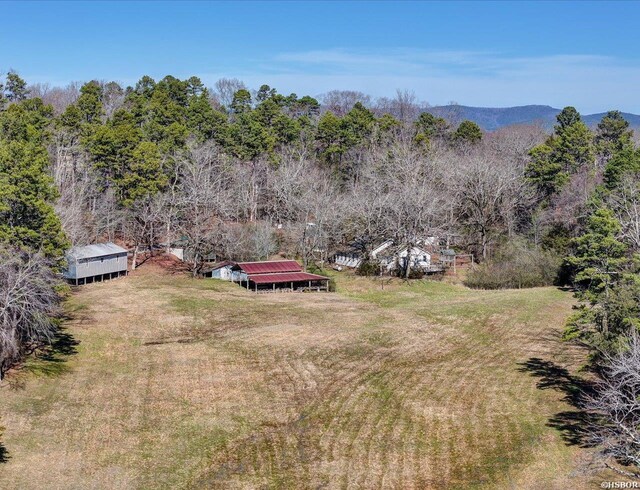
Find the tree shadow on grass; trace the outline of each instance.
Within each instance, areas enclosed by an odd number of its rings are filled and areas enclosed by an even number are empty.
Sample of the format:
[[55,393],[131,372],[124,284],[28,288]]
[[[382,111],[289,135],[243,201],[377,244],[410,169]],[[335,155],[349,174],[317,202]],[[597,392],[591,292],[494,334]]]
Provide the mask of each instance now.
[[585,429],[590,425],[592,416],[582,408],[585,399],[595,391],[592,383],[580,377],[570,374],[568,370],[552,362],[534,357],[520,364],[519,371],[528,373],[532,376],[539,378],[537,385],[540,390],[551,389],[563,393],[565,402],[572,406],[572,410],[560,412],[552,416],[546,425],[557,429],[561,434],[565,442],[569,445],[577,445],[581,447],[591,447],[592,445],[588,439],[588,435]]
[[39,377],[48,377],[53,378],[67,373],[70,369],[67,363],[69,358],[77,353],[77,346],[79,343],[64,327],[60,327],[50,344],[37,349],[25,359],[23,363],[13,368],[5,379],[8,385],[12,389],[24,389],[29,374]]
[[77,346],[79,343],[66,329],[61,327],[56,334],[51,344],[36,353],[34,357],[25,364],[24,369],[27,371],[40,376],[55,377],[68,372],[67,360],[71,356],[77,354]]
[[10,457],[4,445],[0,442],[0,464],[5,463],[9,460]]

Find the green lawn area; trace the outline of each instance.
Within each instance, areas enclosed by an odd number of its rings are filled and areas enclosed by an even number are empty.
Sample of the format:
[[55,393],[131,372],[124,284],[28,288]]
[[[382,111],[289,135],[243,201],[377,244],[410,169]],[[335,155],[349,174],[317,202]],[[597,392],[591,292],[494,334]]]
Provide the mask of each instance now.
[[566,444],[561,433],[548,422],[556,414],[570,409],[561,390],[538,388],[539,378],[529,366],[539,362],[576,371],[584,360],[581,352],[560,341],[559,334],[573,303],[571,294],[554,288],[495,291],[476,291],[444,282],[423,281],[382,283],[371,279],[336,273],[337,293],[254,294],[228,283],[169,275],[151,265],[124,279],[81,287],[67,301],[68,321],[57,351],[12,373],[0,391],[5,463],[0,462],[0,488],[563,488],[581,488],[593,482],[575,471],[584,450]]

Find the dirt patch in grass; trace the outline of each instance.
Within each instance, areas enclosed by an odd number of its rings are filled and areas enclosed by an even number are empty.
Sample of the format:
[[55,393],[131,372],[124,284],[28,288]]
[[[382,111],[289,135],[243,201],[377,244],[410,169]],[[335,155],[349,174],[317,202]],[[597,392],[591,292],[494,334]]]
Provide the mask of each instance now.
[[19,387],[2,387],[0,406],[6,431],[2,441],[11,457],[0,468],[0,488],[459,488],[482,487],[539,488],[579,487],[589,480],[575,472],[582,450],[566,444],[559,429],[547,425],[550,418],[569,407],[562,392],[538,389],[536,378],[521,367],[534,357],[574,370],[582,361],[582,355],[557,339],[572,304],[571,295],[551,288],[515,291],[474,291],[444,282],[388,282],[385,286],[371,279],[337,275],[338,293],[255,295],[232,284],[165,273],[160,266],[143,267],[127,278],[78,288],[68,307],[82,312],[82,320],[68,323],[67,331],[77,342],[64,370],[50,377],[42,367],[26,374]]

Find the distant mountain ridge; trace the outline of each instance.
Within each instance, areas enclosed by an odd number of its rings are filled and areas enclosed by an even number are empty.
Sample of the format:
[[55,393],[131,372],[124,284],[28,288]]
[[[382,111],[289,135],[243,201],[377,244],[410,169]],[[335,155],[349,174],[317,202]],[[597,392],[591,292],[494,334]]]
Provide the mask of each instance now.
[[[507,126],[517,124],[540,124],[547,129],[551,129],[556,122],[556,116],[561,110],[550,106],[542,105],[531,105],[500,108],[492,108],[455,105],[429,107],[426,111],[436,116],[441,117],[456,123],[466,119],[475,122],[484,130],[491,131]],[[606,113],[583,115],[582,118],[587,125],[595,126]],[[622,112],[624,117],[632,127],[640,128],[640,115]]]

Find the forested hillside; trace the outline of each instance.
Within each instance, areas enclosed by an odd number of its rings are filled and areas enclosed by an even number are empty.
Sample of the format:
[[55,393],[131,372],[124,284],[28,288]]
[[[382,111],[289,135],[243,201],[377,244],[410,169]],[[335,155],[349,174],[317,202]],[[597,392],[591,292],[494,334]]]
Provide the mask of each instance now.
[[[493,131],[509,125],[520,124],[537,124],[548,130],[552,130],[557,116],[562,110],[550,106],[542,105],[529,105],[525,106],[492,108],[486,107],[473,107],[454,104],[449,105],[428,107],[423,109],[437,116],[446,118],[453,121],[470,120],[476,123],[484,130]],[[595,128],[606,113],[584,115],[583,120],[590,127]],[[640,127],[640,116],[629,113],[622,113],[623,117],[635,128]]]

